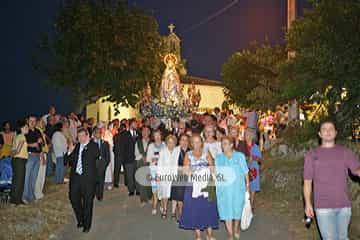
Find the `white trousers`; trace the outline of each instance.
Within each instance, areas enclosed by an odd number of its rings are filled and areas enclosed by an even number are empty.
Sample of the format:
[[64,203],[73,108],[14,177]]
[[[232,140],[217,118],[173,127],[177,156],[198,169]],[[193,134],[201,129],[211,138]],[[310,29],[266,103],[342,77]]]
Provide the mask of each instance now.
[[36,199],[40,199],[43,198],[43,189],[45,181],[46,171],[46,154],[43,154],[44,158],[43,160],[41,157],[40,161],[40,165],[38,175],[36,181],[35,187],[35,191],[34,194]]

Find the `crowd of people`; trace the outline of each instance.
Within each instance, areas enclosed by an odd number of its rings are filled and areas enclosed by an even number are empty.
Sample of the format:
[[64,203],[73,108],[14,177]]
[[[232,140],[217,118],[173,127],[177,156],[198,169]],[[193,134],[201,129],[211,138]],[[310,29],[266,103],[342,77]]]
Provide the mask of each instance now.
[[[95,196],[101,202],[105,191],[120,187],[120,174],[124,171],[124,183],[127,187],[129,196],[139,196],[140,208],[151,202],[152,208],[151,214],[155,216],[159,213],[162,218],[167,218],[170,213],[172,219],[178,221],[180,227],[195,230],[196,238],[200,238],[200,230],[207,230],[208,238],[212,239],[212,229],[217,228],[219,219],[229,221],[235,219],[235,229],[227,223],[229,235],[239,236],[238,228],[244,197],[238,196],[234,199],[233,195],[239,191],[251,190],[251,201],[254,207],[255,193],[260,191],[260,171],[261,153],[258,143],[258,113],[254,111],[244,112],[242,116],[234,115],[232,111],[225,113],[215,109],[213,113],[195,114],[185,119],[172,119],[170,127],[156,117],[141,119],[126,119],[95,123],[94,119],[85,119],[72,113],[65,117],[57,113],[55,107],[50,107],[49,112],[41,117],[31,116],[16,122],[15,133],[9,121],[4,123],[1,135],[1,158],[11,158],[12,174],[11,203],[15,205],[29,204],[42,198],[45,181],[49,176],[57,184],[64,184],[68,182],[67,167],[71,168],[70,179],[70,200],[78,219],[78,226],[83,228],[86,233],[91,228],[92,200]],[[184,175],[190,175],[205,168],[215,172],[217,166],[231,166],[242,179],[229,189],[217,187],[219,199],[208,204],[206,194],[199,193],[196,197],[192,192],[192,186],[174,186],[170,181],[157,181],[155,175],[176,173],[178,166],[184,167]],[[83,143],[95,143],[99,147],[91,153],[95,158],[95,170],[83,162],[81,166],[77,165],[84,156],[76,156],[72,153],[81,154],[83,152],[81,138]],[[151,168],[151,173],[154,177],[150,186],[144,186],[134,179],[137,169],[147,166]],[[86,174],[87,187],[82,186],[80,176],[85,178]],[[250,168],[250,179],[248,175],[248,168]],[[92,186],[89,182],[94,184],[94,192]]]
[[[15,134],[9,122],[4,123],[1,135],[1,158],[11,158],[12,172],[11,203],[15,205],[28,204],[43,197],[43,189],[46,177],[53,177],[55,184],[66,184],[69,180],[69,197],[76,216],[79,228],[83,228],[83,232],[90,231],[92,219],[93,199],[103,200],[104,190],[116,190],[122,183],[127,187],[129,197],[139,197],[139,208],[151,203],[151,215],[177,221],[180,228],[194,230],[196,240],[201,239],[201,232],[205,230],[207,239],[213,239],[213,229],[219,228],[219,221],[225,221],[228,239],[240,239],[240,222],[245,202],[245,192],[249,192],[251,206],[254,214],[256,203],[256,193],[261,192],[260,179],[260,172],[262,157],[262,151],[270,146],[278,133],[284,129],[289,122],[286,109],[277,108],[277,112],[262,113],[253,109],[242,109],[236,114],[231,110],[221,111],[217,107],[211,113],[195,114],[183,119],[173,118],[169,124],[156,117],[150,117],[142,119],[118,119],[108,122],[97,122],[93,119],[85,119],[71,112],[66,118],[57,114],[55,107],[50,107],[49,113],[41,117],[31,116],[24,120],[17,121]],[[161,176],[184,175],[188,181],[192,176],[204,174],[216,176],[223,167],[230,168],[236,179],[230,184],[221,185],[215,182],[215,192],[212,192],[209,186],[200,181],[193,181],[189,184],[176,184],[171,180],[162,180]],[[311,158],[309,154],[306,159],[306,187],[313,179],[315,170],[309,164]],[[142,169],[148,169],[147,179],[149,184],[143,184],[135,175]],[[307,189],[307,215],[314,216]],[[351,169],[360,173],[355,158],[352,154]],[[69,179],[66,179],[68,166],[70,170]],[[120,181],[122,171],[124,175],[124,182]],[[344,201],[348,207],[349,201]]]

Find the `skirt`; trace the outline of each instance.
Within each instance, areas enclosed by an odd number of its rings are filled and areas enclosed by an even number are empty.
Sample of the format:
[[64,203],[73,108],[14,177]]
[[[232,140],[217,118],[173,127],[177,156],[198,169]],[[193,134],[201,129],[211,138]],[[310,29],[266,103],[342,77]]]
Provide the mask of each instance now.
[[204,230],[210,227],[216,230],[219,226],[219,218],[216,201],[210,201],[202,196],[197,198],[192,198],[192,186],[186,186],[184,194],[184,201],[183,212],[180,220],[179,227],[185,229],[191,229],[196,230],[194,229]]
[[172,186],[171,189],[171,200],[179,201],[183,201],[184,199],[185,190],[185,186]]

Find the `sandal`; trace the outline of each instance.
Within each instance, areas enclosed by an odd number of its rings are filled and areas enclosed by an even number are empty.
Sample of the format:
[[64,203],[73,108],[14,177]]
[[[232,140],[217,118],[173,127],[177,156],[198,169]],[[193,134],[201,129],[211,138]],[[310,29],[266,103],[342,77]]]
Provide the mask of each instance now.
[[161,214],[161,218],[164,219],[168,218],[167,217],[167,212],[165,209]]
[[157,214],[157,209],[155,208],[156,209],[152,209],[152,214],[153,216]]

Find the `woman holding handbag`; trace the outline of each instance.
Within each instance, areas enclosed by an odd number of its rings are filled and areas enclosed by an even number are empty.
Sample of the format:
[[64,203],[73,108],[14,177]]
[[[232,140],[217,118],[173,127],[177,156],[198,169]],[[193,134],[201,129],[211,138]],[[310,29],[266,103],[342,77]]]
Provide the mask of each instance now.
[[239,227],[245,201],[245,191],[249,191],[249,179],[248,172],[249,172],[244,154],[234,150],[234,142],[233,137],[227,136],[222,138],[221,144],[224,152],[218,155],[215,161],[215,171],[217,175],[225,175],[223,179],[228,179],[229,182],[217,182],[216,189],[217,203],[220,220],[225,221],[225,224],[228,235],[228,239],[232,240],[234,236],[236,240],[240,238],[240,231]]
[[250,182],[250,200],[252,208],[253,213],[254,213],[255,205],[255,197],[256,193],[260,192],[261,188],[260,187],[260,167],[262,155],[260,149],[260,147],[256,144],[254,136],[250,134],[246,134],[246,141],[248,152],[247,150],[248,155],[247,157],[248,163]]
[[[180,179],[176,184],[172,186],[171,190],[172,208],[172,219],[178,221],[179,221],[182,214],[183,202],[184,198],[185,186],[182,186],[182,182]],[[190,137],[185,134],[181,134],[179,140],[179,145],[178,147],[180,151],[179,156],[178,163],[178,167],[181,168],[183,167],[184,159],[187,152],[190,151],[190,145],[189,138]],[[178,176],[182,176],[182,171],[178,169]]]

